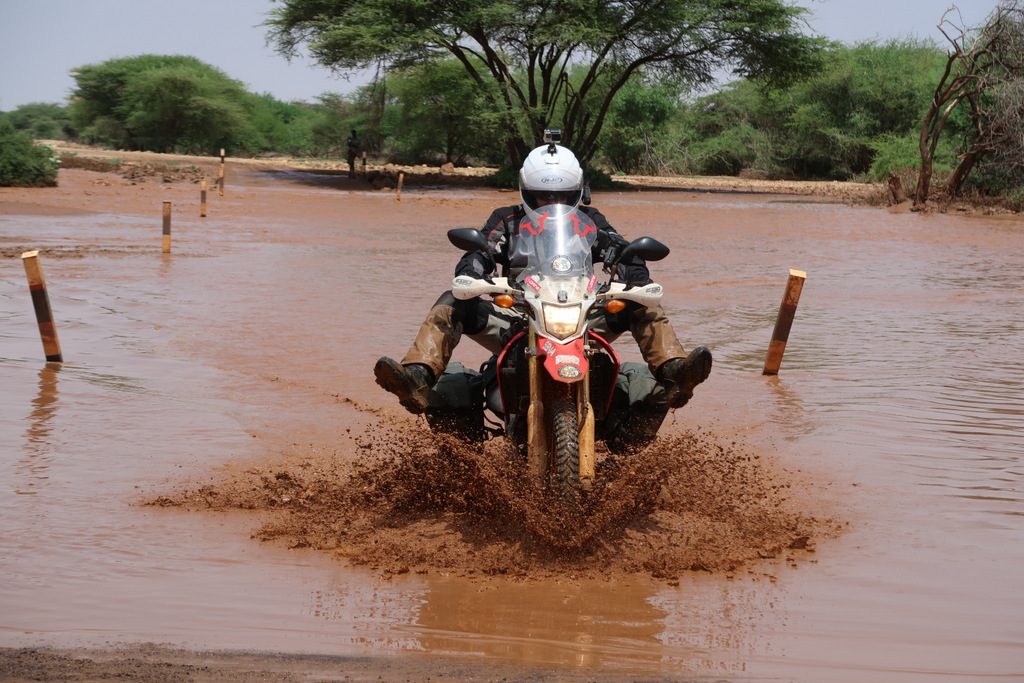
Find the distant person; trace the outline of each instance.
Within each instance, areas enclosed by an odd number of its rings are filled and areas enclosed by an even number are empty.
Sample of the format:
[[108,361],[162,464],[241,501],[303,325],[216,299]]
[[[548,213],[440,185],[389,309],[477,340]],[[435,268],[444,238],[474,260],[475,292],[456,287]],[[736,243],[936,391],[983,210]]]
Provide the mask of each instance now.
[[[356,175],[356,161],[360,154],[362,145],[356,130],[354,128],[346,141],[347,151],[347,157],[349,177],[354,179]],[[365,168],[365,160],[364,162],[364,170]]]

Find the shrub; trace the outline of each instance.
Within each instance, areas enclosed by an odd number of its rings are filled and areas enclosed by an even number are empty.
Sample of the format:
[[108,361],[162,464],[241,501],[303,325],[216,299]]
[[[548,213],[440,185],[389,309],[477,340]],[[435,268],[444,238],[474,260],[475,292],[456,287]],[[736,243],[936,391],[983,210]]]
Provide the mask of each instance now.
[[893,173],[899,174],[909,169],[917,171],[920,167],[921,159],[918,143],[918,135],[911,133],[901,135],[891,134],[884,134],[871,142],[871,147],[874,152],[874,156],[868,173],[869,179],[878,182],[884,181]]
[[518,179],[519,169],[510,167],[506,165],[500,167],[492,174],[485,177],[484,182],[489,186],[507,189],[518,187]]
[[1004,203],[1007,208],[1019,213],[1024,213],[1024,186],[1009,191],[1005,197]]
[[25,186],[30,187],[53,186],[57,185],[57,174],[59,162],[48,147],[34,145],[32,139],[26,134],[16,130],[6,117],[0,117],[0,186]]
[[35,139],[58,139],[65,140],[74,138],[76,134],[74,129],[71,125],[66,107],[53,103],[31,103],[20,106],[8,113],[9,118],[13,126],[18,130],[26,132]]

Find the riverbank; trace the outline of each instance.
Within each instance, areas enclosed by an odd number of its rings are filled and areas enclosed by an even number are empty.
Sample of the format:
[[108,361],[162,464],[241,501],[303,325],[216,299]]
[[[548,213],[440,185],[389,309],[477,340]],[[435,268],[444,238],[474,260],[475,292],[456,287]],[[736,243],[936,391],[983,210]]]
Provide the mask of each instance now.
[[[734,176],[671,176],[617,175],[612,178],[614,191],[675,191],[697,193],[766,194],[812,197],[845,204],[883,207],[896,211],[911,211],[911,201],[895,202],[887,184],[870,182],[775,180]],[[219,157],[110,150],[60,141],[42,140],[60,156],[65,167],[119,173],[132,181],[148,176],[158,177],[165,182],[184,180],[198,183],[204,177],[215,179],[219,172]],[[355,182],[378,190],[393,191],[400,187],[435,186],[490,187],[487,179],[497,169],[486,167],[463,167],[367,163],[358,165]],[[342,160],[318,159],[275,156],[262,158],[227,158],[225,167],[241,173],[283,171],[309,174],[311,180],[329,186],[331,179],[348,180],[347,164]],[[965,197],[952,202],[932,201],[924,211],[965,215],[1005,215],[1016,213],[1005,207],[999,198]]]
[[[787,181],[721,176],[664,176],[614,175],[615,190],[672,190],[697,192],[800,195],[826,198],[852,204],[885,205],[888,200],[888,190],[884,184],[829,181]],[[109,150],[59,141],[39,141],[52,147],[68,167],[121,173],[132,180],[146,174],[177,180],[199,182],[201,175],[216,179],[220,162],[218,157]],[[497,169],[486,167],[469,167],[384,164],[368,163],[358,166],[356,180],[380,189],[396,189],[400,173],[404,185],[439,185],[486,186],[485,179]],[[281,156],[264,158],[228,158],[225,165],[243,172],[285,170],[330,176],[347,177],[347,166],[343,160],[308,159]]]

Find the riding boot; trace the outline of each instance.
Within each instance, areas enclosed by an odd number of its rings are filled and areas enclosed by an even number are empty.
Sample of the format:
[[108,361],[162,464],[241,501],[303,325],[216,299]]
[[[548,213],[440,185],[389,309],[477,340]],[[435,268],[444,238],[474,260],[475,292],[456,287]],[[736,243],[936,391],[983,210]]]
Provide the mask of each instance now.
[[709,349],[703,346],[698,346],[685,358],[675,358],[668,361],[661,366],[655,375],[659,382],[665,389],[665,400],[670,408],[682,408],[692,397],[693,389],[708,378],[712,367],[712,355]]
[[377,384],[399,398],[400,404],[413,414],[422,414],[428,405],[430,390],[436,380],[427,366],[420,364],[413,364],[403,365],[386,356],[380,358],[375,365],[374,372]]
[[663,401],[671,408],[682,408],[692,396],[693,389],[710,375],[712,363],[711,351],[701,345],[687,355],[670,324],[661,306],[655,306],[640,309],[634,313],[631,322],[631,331],[649,368],[665,391]]
[[462,325],[458,320],[451,305],[438,303],[433,306],[421,326],[412,346],[400,363],[388,357],[381,357],[375,365],[374,372],[377,384],[398,397],[401,405],[414,414],[420,414],[426,409],[431,388],[444,371],[456,345],[461,337]]

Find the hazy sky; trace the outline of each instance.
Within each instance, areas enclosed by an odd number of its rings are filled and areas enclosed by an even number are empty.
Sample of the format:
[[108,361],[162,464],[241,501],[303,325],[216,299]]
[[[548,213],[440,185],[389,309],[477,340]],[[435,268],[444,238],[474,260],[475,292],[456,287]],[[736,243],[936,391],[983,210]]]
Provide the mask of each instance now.
[[[8,111],[28,102],[63,102],[73,87],[70,69],[111,59],[147,53],[192,55],[218,68],[256,92],[268,92],[282,100],[309,100],[326,91],[347,92],[367,79],[357,76],[349,81],[305,60],[286,61],[265,44],[265,29],[261,26],[273,4],[272,0],[0,0],[0,111]],[[812,31],[846,43],[911,36],[941,38],[934,26],[953,0],[794,0],[812,11],[807,20]],[[996,5],[998,0],[957,0],[967,25],[979,24]]]

